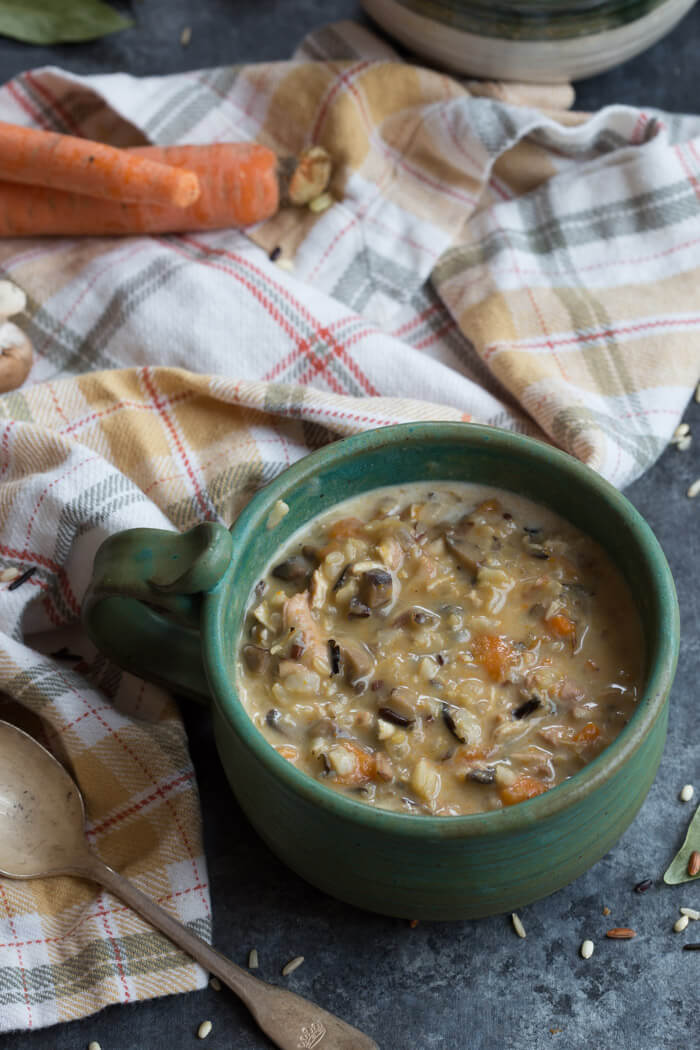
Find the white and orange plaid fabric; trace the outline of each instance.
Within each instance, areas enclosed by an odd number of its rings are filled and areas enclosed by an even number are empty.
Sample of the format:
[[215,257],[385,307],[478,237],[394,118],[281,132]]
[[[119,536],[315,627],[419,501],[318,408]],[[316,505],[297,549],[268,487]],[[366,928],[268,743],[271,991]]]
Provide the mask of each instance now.
[[[175,703],[162,691],[124,674],[95,653],[79,630],[79,613],[95,549],[107,535],[135,525],[184,530],[204,519],[231,522],[252,492],[293,461],[336,435],[411,419],[476,420],[552,440],[622,487],[650,465],[665,447],[700,373],[700,119],[614,107],[587,118],[558,108],[568,92],[472,85],[401,63],[388,47],[357,26],[342,24],[315,33],[291,62],[139,80],[121,75],[79,78],[52,68],[24,74],[0,90],[0,118],[125,144],[257,139],[288,155],[318,141],[334,156],[333,207],[322,213],[284,211],[246,236],[236,231],[152,238],[0,241],[0,269],[28,292],[28,311],[19,320],[36,345],[36,363],[26,386],[0,398],[0,569],[34,570],[16,590],[0,583],[0,715],[24,723],[68,762],[86,797],[91,843],[100,855],[204,936],[210,932],[210,908],[194,776]],[[66,879],[22,884],[0,879],[0,1029],[31,1028],[79,1017],[106,1005],[199,987],[206,975],[117,901],[94,888]],[[276,245],[295,268],[291,273],[267,259]]]

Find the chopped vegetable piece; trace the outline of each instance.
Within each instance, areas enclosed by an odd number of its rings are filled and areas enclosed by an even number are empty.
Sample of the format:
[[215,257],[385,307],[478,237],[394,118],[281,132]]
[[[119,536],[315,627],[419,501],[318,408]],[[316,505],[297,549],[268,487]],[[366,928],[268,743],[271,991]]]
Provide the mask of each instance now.
[[510,642],[503,636],[491,635],[481,635],[475,639],[472,645],[472,651],[475,661],[483,667],[494,681],[503,681],[507,676],[510,664],[514,656],[514,649]]
[[576,631],[576,623],[563,613],[558,613],[546,620],[547,625],[557,634],[562,637],[571,637],[575,635]]
[[520,776],[512,785],[505,785],[500,788],[500,796],[501,800],[505,806],[513,805],[535,797],[547,791],[547,785],[532,776]]

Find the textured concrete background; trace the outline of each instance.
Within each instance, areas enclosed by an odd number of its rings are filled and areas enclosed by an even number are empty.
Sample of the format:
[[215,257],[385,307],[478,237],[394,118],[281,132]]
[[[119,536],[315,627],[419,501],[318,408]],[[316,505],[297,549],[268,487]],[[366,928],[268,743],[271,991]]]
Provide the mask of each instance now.
[[[680,951],[683,941],[700,940],[700,923],[679,936],[670,930],[682,903],[700,908],[700,886],[665,888],[660,876],[681,840],[693,807],[679,804],[676,793],[687,780],[700,785],[700,735],[697,724],[700,604],[700,501],[687,501],[684,490],[700,472],[700,406],[693,403],[685,416],[696,431],[695,445],[685,454],[672,449],[627,494],[650,522],[666,551],[678,585],[683,631],[680,665],[672,699],[669,739],[659,777],[635,822],[611,853],[571,886],[521,912],[528,939],[517,939],[506,917],[452,924],[422,923],[414,930],[406,923],[358,912],[313,890],[285,868],[267,850],[233,807],[215,752],[209,719],[200,709],[187,709],[186,718],[201,791],[218,948],[243,965],[252,946],[260,951],[260,977],[278,982],[281,965],[299,953],[307,960],[286,983],[374,1035],[383,1050],[689,1050],[698,1046],[700,955]],[[0,40],[0,75],[5,79],[25,68],[51,63],[79,72],[127,71],[137,74],[159,74],[211,65],[283,58],[311,27],[343,17],[361,17],[357,2],[342,0],[134,0],[136,28],[94,44],[43,49]],[[262,1050],[270,1045],[230,993],[206,991],[132,1006],[111,1008],[87,1020],[34,1033],[0,1037],[3,1050],[82,1050],[94,1038],[107,1050],[183,1050],[204,1045],[210,1050]],[[664,42],[622,68],[578,85],[578,108],[591,109],[617,101],[697,113],[697,55],[700,42],[700,10],[694,10]],[[631,942],[604,941],[604,931],[612,925],[633,925],[639,936]],[[205,1045],[196,1041],[196,1026],[208,1016],[215,1026]],[[585,963],[576,952],[584,936],[596,941],[595,955]],[[633,893],[634,884],[649,876],[655,884],[643,897]],[[181,49],[179,35],[187,24],[193,29],[190,48]]]

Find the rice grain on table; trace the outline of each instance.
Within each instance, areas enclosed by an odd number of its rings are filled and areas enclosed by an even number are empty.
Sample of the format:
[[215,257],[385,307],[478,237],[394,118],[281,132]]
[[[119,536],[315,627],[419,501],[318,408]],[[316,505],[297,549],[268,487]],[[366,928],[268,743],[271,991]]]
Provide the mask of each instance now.
[[248,969],[257,969],[259,966],[259,958],[257,949],[254,948],[250,950],[248,960]]
[[687,496],[689,499],[693,499],[700,495],[700,478],[698,478],[690,485],[687,491]]
[[677,919],[673,926],[674,932],[679,933],[684,931],[687,927],[689,923],[689,919],[687,915],[681,915],[681,918]]
[[580,949],[580,954],[583,959],[590,959],[594,951],[594,943],[589,939],[585,939],[582,943]]
[[304,963],[304,956],[297,956],[291,960],[283,967],[281,972],[282,976],[288,976]]
[[197,1035],[199,1039],[203,1039],[207,1037],[211,1032],[213,1027],[211,1021],[205,1019],[200,1025],[197,1031]]
[[513,927],[516,933],[519,937],[524,939],[526,936],[526,932],[522,922],[520,918],[516,913],[512,913],[511,918]]
[[685,422],[681,422],[676,428],[671,439],[674,443],[679,441],[690,433],[690,426]]
[[694,787],[690,784],[684,785],[679,794],[680,800],[684,802],[689,802],[693,798],[694,792]]
[[681,914],[687,916],[691,920],[700,920],[700,911],[693,908],[687,907],[680,907]]
[[96,1041],[91,1041],[88,1046],[88,1050],[101,1050],[101,1048],[100,1044]]

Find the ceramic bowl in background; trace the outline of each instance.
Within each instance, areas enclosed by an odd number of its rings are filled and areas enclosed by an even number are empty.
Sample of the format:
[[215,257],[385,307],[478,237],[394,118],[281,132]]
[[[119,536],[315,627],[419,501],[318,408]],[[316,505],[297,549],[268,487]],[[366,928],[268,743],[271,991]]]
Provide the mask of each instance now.
[[671,30],[690,9],[696,0],[501,0],[491,4],[486,0],[362,0],[366,12],[385,30],[406,47],[435,64],[458,73],[498,80],[553,83],[584,78],[608,70],[645,50]]

